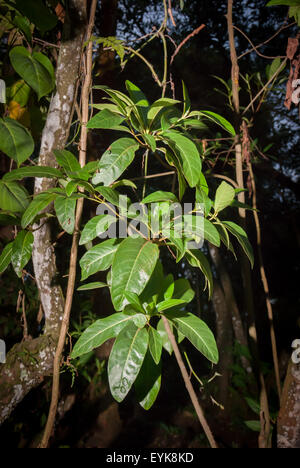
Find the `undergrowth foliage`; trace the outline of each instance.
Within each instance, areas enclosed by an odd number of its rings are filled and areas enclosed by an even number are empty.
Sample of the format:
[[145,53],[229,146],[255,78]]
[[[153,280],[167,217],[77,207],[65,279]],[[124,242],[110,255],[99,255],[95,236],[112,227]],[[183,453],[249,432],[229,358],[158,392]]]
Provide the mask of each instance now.
[[[194,244],[205,240],[219,247],[222,243],[234,253],[232,238],[237,239],[253,264],[253,253],[245,232],[238,224],[222,219],[222,211],[229,206],[242,206],[235,199],[238,190],[223,181],[212,198],[202,168],[202,148],[194,139],[190,130],[206,128],[205,121],[213,121],[234,137],[235,133],[231,124],[221,116],[209,111],[192,111],[187,89],[183,83],[184,102],[164,97],[151,104],[145,95],[135,84],[126,81],[128,94],[102,86],[98,87],[108,95],[104,103],[93,105],[98,111],[87,124],[88,129],[113,130],[126,133],[124,137],[114,141],[99,159],[81,167],[75,154],[65,149],[53,151],[60,169],[26,164],[33,153],[34,146],[31,134],[23,125],[8,117],[0,118],[0,149],[17,163],[18,168],[10,171],[0,181],[0,225],[15,225],[17,234],[14,240],[5,246],[0,257],[0,273],[4,273],[10,262],[19,278],[30,259],[34,241],[33,232],[39,220],[55,215],[63,230],[72,236],[74,231],[77,200],[83,197],[101,207],[107,208],[107,214],[96,215],[83,226],[79,243],[88,249],[80,261],[83,282],[100,271],[107,271],[107,283],[92,282],[83,284],[78,290],[87,291],[97,288],[109,288],[115,313],[91,324],[78,339],[71,355],[72,360],[85,355],[111,338],[116,338],[108,363],[108,377],[112,395],[120,403],[135,385],[138,402],[148,410],[156,400],[161,384],[162,350],[172,353],[172,347],[162,321],[163,316],[167,318],[178,342],[187,339],[212,363],[218,363],[218,351],[213,334],[202,320],[188,311],[188,304],[194,299],[194,293],[187,279],[175,279],[171,273],[165,276],[160,259],[161,249],[167,249],[174,262],[185,261],[202,271],[211,298],[213,278],[207,257]],[[132,203],[129,197],[120,197],[119,188],[130,187],[136,188],[134,182],[125,178],[127,169],[137,157],[144,160],[146,177],[151,158],[157,156],[174,169],[178,179],[178,191],[147,193],[146,183],[139,198],[145,209],[142,215],[130,209]],[[51,92],[55,85],[53,68],[48,58],[40,53],[30,53],[23,47],[14,47],[10,54],[11,63],[26,85],[40,98]],[[29,178],[52,178],[57,180],[57,187],[35,195],[30,194],[20,181]],[[173,204],[180,206],[187,187],[194,189],[194,203],[190,212],[177,219],[173,214]],[[116,222],[125,227],[127,236],[98,240]],[[203,219],[198,229],[197,218]],[[151,206],[151,221],[147,212]],[[157,229],[153,233],[153,221]]]

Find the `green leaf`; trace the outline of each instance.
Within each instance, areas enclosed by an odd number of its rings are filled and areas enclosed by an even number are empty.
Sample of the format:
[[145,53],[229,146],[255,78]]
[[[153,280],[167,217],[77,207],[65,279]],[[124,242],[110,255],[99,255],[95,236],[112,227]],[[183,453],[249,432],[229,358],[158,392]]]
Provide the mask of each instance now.
[[78,245],[82,245],[86,244],[107,231],[112,224],[116,223],[117,218],[112,215],[102,215],[96,216],[89,221],[85,226],[82,232],[80,240]]
[[98,44],[102,44],[104,48],[110,48],[114,50],[119,56],[121,60],[122,63],[125,55],[125,50],[123,44],[124,41],[118,39],[114,36],[109,36],[107,37],[91,38]]
[[138,110],[140,116],[144,124],[147,124],[147,113],[150,105],[144,93],[134,84],[128,80],[126,82],[126,87],[130,97],[136,106]]
[[185,304],[185,301],[180,299],[168,299],[166,300],[161,302],[157,305],[157,309],[160,313],[166,310],[172,309],[173,308],[177,306]]
[[32,232],[26,231],[24,230],[19,232],[16,238],[13,243],[12,250],[11,261],[15,271],[19,278],[22,276],[22,271],[29,261],[31,257],[34,239]]
[[219,359],[219,355],[215,339],[212,333],[208,327],[204,322],[194,315],[190,313],[183,314],[182,312],[172,313],[165,312],[165,314],[169,320],[173,322],[178,329],[207,359],[217,365]]
[[59,165],[64,168],[66,172],[76,172],[81,170],[81,167],[79,162],[74,155],[70,152],[66,150],[54,150],[53,152]]
[[29,86],[26,84],[24,80],[17,80],[13,85],[8,88],[7,89],[7,99],[19,103],[21,107],[25,107],[27,105],[30,95],[31,90]]
[[12,49],[9,54],[12,65],[15,70],[37,94],[39,101],[44,96],[49,94],[53,89],[55,84],[53,80],[53,74],[49,70],[49,60],[46,56],[43,60],[43,62],[47,59],[47,68],[41,61],[40,54],[33,54],[31,55],[29,51],[23,47],[17,46]]
[[81,258],[80,263],[81,268],[82,272],[82,281],[86,279],[90,276],[100,271],[105,271],[109,269],[111,265],[116,251],[118,247],[117,239],[109,239],[92,248]]
[[173,300],[174,299],[179,299],[183,301],[185,303],[189,303],[194,299],[195,295],[195,293],[190,284],[188,280],[181,278],[183,279],[176,280],[174,284]]
[[300,6],[300,0],[272,0],[268,2],[266,6],[274,6],[278,5],[287,6],[293,7],[291,6]]
[[57,195],[54,193],[45,192],[39,194],[35,196],[33,200],[29,205],[24,213],[22,217],[21,226],[22,224],[23,229],[33,222],[35,218],[39,213],[47,208],[51,202],[53,202]]
[[71,357],[73,359],[85,354],[100,346],[108,340],[117,336],[127,324],[131,321],[133,317],[122,313],[117,313],[96,321],[83,332],[79,339],[76,343],[72,352]]
[[18,166],[21,164],[31,156],[34,150],[34,142],[30,133],[25,127],[15,120],[5,117],[7,118],[0,118],[0,150],[11,158],[17,162]]
[[124,328],[117,337],[111,352],[108,363],[108,378],[111,392],[116,401],[120,402],[124,400],[130,390],[138,375],[142,366],[148,347],[148,334],[145,328],[141,329],[137,328],[132,322]]
[[180,165],[180,167],[186,179],[191,187],[195,187],[199,180],[202,166],[201,162],[200,155],[196,146],[193,142],[186,137],[180,134],[170,131],[163,134],[176,156]]
[[146,133],[142,135],[142,137],[147,145],[150,147],[151,151],[155,153],[157,146],[155,138],[151,135]]
[[[205,218],[201,216],[186,215],[183,216],[184,222],[184,234],[200,242],[204,240],[204,239],[217,246],[218,248],[220,245],[220,237],[218,232],[214,225],[210,221]],[[177,223],[179,224],[175,224],[175,230],[177,226],[181,227],[181,222]]]
[[190,116],[204,116],[211,120],[220,126],[228,132],[233,136],[236,134],[234,129],[232,125],[223,117],[218,114],[215,113],[210,111],[195,111],[190,114]]
[[112,266],[112,283],[111,294],[113,304],[116,310],[122,310],[128,303],[124,294],[126,292],[130,292],[135,293],[139,296],[142,292],[147,284],[156,265],[159,255],[159,251],[158,246],[145,239],[140,238],[128,238],[123,241],[118,248]]
[[139,147],[138,143],[134,140],[130,138],[123,138],[114,142],[110,147],[103,155],[100,161],[98,167],[101,172],[95,175],[92,181],[95,185],[102,183],[106,186],[110,185],[118,179],[132,162]]
[[13,245],[13,241],[5,246],[0,256],[0,274],[1,274],[6,270],[9,265],[11,261]]
[[77,291],[87,291],[97,289],[101,289],[107,287],[108,287],[108,285],[104,283],[100,282],[92,282],[94,283],[90,283],[80,286],[81,287],[77,288]]
[[133,188],[135,190],[137,190],[137,187],[135,183],[129,180],[125,179],[121,180],[120,180],[114,183],[113,184],[113,188],[116,188],[122,186]]
[[247,256],[248,257],[252,267],[253,269],[254,263],[254,255],[252,247],[248,239],[246,232],[239,226],[235,223],[227,221],[225,221],[221,223],[235,236],[242,247]]
[[107,109],[104,109],[104,110],[98,113],[93,117],[91,118],[87,124],[87,128],[92,129],[111,129],[116,126],[119,126],[125,119],[124,117],[118,114],[114,113]]
[[270,80],[275,74],[280,67],[281,65],[281,59],[279,58],[277,58],[273,60],[268,70],[267,77]]
[[27,18],[24,17],[20,15],[16,15],[13,21],[13,24],[22,32],[29,43],[33,42],[32,41],[32,35],[30,27],[30,23]]
[[76,199],[72,199],[59,196],[55,200],[54,205],[57,217],[60,224],[64,231],[65,231],[69,234],[73,234],[75,226],[75,217],[76,203]]
[[20,185],[16,182],[12,182],[0,180],[0,209],[16,213],[25,211],[29,203],[29,195],[26,189]]
[[230,206],[235,197],[235,191],[233,187],[224,181],[223,181],[218,188],[216,192],[215,200],[214,205],[215,212],[218,213],[227,207]]
[[251,430],[255,432],[261,432],[261,425],[260,421],[245,421],[245,425]]
[[11,226],[18,225],[20,224],[20,220],[19,217],[15,216],[11,215],[13,214],[0,213],[0,226]]
[[186,86],[184,82],[182,80],[183,91],[184,105],[184,109],[183,113],[185,114],[190,111],[191,107],[191,102],[190,100],[188,91]]
[[209,262],[208,261],[205,255],[199,250],[192,249],[194,250],[189,250],[186,255],[186,257],[191,266],[199,268],[205,276],[208,287],[209,294],[209,298],[210,300],[212,296],[213,286],[213,277]]
[[176,196],[172,193],[170,192],[158,191],[149,195],[145,198],[143,199],[141,203],[145,204],[149,203],[162,202],[171,202],[178,203],[178,200]]
[[135,382],[135,387],[137,398],[140,404],[145,410],[149,410],[155,402],[159,393],[161,385],[161,362],[155,363],[152,356],[148,350],[138,376]]
[[94,189],[99,193],[100,193],[102,197],[114,206],[119,208],[122,214],[122,210],[126,210],[131,203],[130,199],[125,195],[122,195],[117,191],[110,187],[99,186]]
[[143,314],[145,314],[145,311],[141,302],[137,294],[129,292],[126,292],[124,293],[125,297],[131,306],[137,311]]
[[52,29],[56,26],[57,22],[57,18],[45,4],[42,0],[26,0],[26,2],[23,0],[15,0],[15,6],[20,13],[25,16],[40,30],[42,34]]
[[255,414],[260,415],[261,409],[260,403],[252,398],[248,397],[245,397],[245,399],[248,405]]
[[148,112],[147,118],[150,125],[150,127],[154,120],[162,110],[168,107],[173,106],[177,104],[180,104],[180,101],[175,100],[167,98],[161,98],[153,103],[150,108]]
[[13,170],[10,172],[5,174],[3,178],[4,181],[14,181],[23,179],[27,177],[50,178],[62,178],[62,173],[58,170],[54,168],[50,167],[42,166],[27,166],[17,169]]
[[[164,324],[162,319],[160,319],[157,325],[157,331],[159,334],[162,340],[163,347],[171,356],[173,352],[173,348],[168,336],[168,335],[165,329]],[[170,328],[171,328],[178,343],[181,342],[184,337],[183,335],[178,333],[177,329],[174,327],[173,323],[169,321]]]
[[161,357],[163,344],[161,336],[157,330],[150,326],[148,330],[149,338],[149,350],[152,356],[155,363],[159,364]]

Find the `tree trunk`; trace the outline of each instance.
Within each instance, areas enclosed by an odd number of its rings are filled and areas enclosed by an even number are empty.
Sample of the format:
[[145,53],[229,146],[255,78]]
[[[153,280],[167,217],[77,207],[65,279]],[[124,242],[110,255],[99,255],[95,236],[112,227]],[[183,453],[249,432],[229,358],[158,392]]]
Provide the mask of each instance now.
[[278,419],[277,428],[277,436],[278,448],[300,448],[300,365],[294,364],[291,362],[289,366],[284,386],[281,402],[281,407]]
[[[8,352],[6,365],[1,366],[0,377],[0,424],[8,418],[13,410],[31,390],[40,384],[44,377],[52,373],[54,355],[64,308],[64,300],[61,288],[57,283],[56,276],[56,257],[51,241],[51,226],[49,222],[41,221],[41,227],[34,234],[33,264],[41,301],[45,316],[45,335],[31,341],[26,341],[16,345]],[[68,7],[56,74],[57,90],[52,97],[45,127],[43,132],[39,160],[39,164],[54,167],[58,166],[53,154],[53,149],[63,149],[68,138],[80,66],[83,40],[86,28],[86,21],[85,2],[81,0],[69,0]],[[36,179],[35,186],[36,193],[54,186],[55,182],[49,179]]]

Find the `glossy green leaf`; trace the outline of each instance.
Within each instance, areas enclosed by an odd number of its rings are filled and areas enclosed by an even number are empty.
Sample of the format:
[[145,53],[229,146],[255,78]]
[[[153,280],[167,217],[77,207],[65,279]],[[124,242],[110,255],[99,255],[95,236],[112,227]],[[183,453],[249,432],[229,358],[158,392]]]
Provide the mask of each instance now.
[[149,195],[143,199],[141,203],[145,204],[149,203],[162,202],[167,202],[178,203],[178,200],[176,196],[172,193],[170,192],[158,191]]
[[[187,215],[183,216],[184,222],[184,232],[187,237],[189,236],[199,242],[203,241],[204,239],[217,246],[218,248],[220,245],[220,237],[218,232],[214,225],[207,219],[201,216]],[[182,224],[178,223],[179,229]]]
[[128,80],[126,82],[126,87],[132,101],[133,101],[137,108],[139,114],[144,124],[144,126],[147,122],[147,113],[150,105],[144,93],[134,84]]
[[130,292],[126,292],[124,293],[125,297],[131,306],[137,311],[143,314],[145,313],[145,311],[141,302],[138,295],[134,293]]
[[[25,81],[37,94],[39,99],[48,94],[53,90],[55,84],[53,80],[53,73],[49,73],[50,66],[53,67],[47,57],[41,60],[40,54],[32,54],[25,48],[21,46],[17,46],[12,49],[9,54],[12,65],[15,70]],[[47,58],[47,67],[44,65]]]
[[73,234],[75,226],[75,217],[76,203],[76,199],[74,199],[58,196],[55,200],[54,205],[57,217],[60,224],[64,231],[65,231],[69,234]]
[[215,212],[218,213],[227,207],[230,206],[235,197],[235,191],[233,187],[224,181],[223,181],[218,188],[216,192],[215,200],[214,205]]
[[150,125],[162,110],[170,106],[173,106],[177,104],[180,104],[180,101],[175,100],[167,98],[161,98],[153,103],[150,108],[147,115],[148,121]]
[[127,395],[135,381],[141,369],[148,347],[148,334],[145,328],[141,329],[137,328],[132,322],[124,328],[117,337],[111,352],[108,363],[108,378],[111,392],[116,401],[119,402],[123,401]]
[[184,109],[183,113],[185,114],[190,111],[191,105],[191,103],[189,95],[188,90],[184,82],[182,80],[183,93],[184,105]]
[[3,178],[4,181],[14,181],[23,179],[27,177],[40,178],[62,178],[62,173],[58,170],[54,168],[50,167],[42,166],[25,166],[27,167],[22,167],[18,169],[13,170],[10,172],[5,174]]
[[191,140],[181,134],[169,131],[171,132],[165,132],[164,135],[173,151],[180,165],[182,171],[187,181],[191,187],[195,187],[199,180],[202,166],[201,161],[200,155],[196,146]]
[[89,242],[107,231],[111,225],[117,221],[117,218],[112,215],[102,215],[96,216],[89,221],[88,222],[83,229],[79,243],[79,245],[83,245]]
[[194,291],[191,287],[190,282],[186,279],[182,278],[180,279],[175,281],[174,286],[173,299],[179,299],[185,302],[185,303],[189,303],[193,300],[195,296],[195,292]]
[[183,305],[185,302],[184,300],[178,299],[168,299],[166,300],[161,302],[157,305],[157,309],[160,313],[167,310],[171,309],[177,306]]
[[152,356],[155,363],[158,365],[161,359],[163,344],[162,338],[158,331],[154,328],[150,326],[148,330],[149,338],[149,350]]
[[1,255],[0,256],[0,274],[1,274],[6,270],[9,265],[11,261],[13,246],[13,242],[12,242],[8,244],[7,244],[2,251]]
[[113,259],[116,251],[118,247],[118,242],[114,239],[108,239],[93,247],[81,258],[80,263],[82,274],[81,280],[85,280],[90,276],[100,271],[105,271],[109,269],[112,264]]
[[114,113],[107,109],[103,109],[105,110],[101,111],[91,118],[87,124],[87,128],[90,129],[111,129],[116,126],[119,126],[125,119],[124,117],[119,114]]
[[96,321],[84,331],[75,345],[71,355],[72,358],[75,358],[85,354],[100,346],[105,342],[110,339],[116,337],[122,330],[127,325],[132,321],[132,316],[126,315],[122,313],[117,313]]
[[34,233],[24,230],[19,232],[16,238],[13,243],[12,250],[11,261],[15,271],[19,278],[20,276],[21,278],[23,269],[27,264],[31,258],[34,239],[33,234]]
[[170,313],[166,312],[165,314],[169,320],[171,320],[178,329],[207,359],[217,365],[219,359],[219,355],[215,339],[211,331],[208,327],[204,322],[194,315],[190,313],[184,313],[180,312],[174,313]]
[[100,172],[94,176],[93,181],[95,185],[102,183],[106,186],[110,185],[118,179],[132,162],[139,147],[138,143],[131,138],[123,138],[114,142],[110,147],[103,155],[99,163],[98,167]]
[[30,44],[32,41],[32,33],[30,27],[30,23],[28,19],[20,15],[16,15],[13,21],[13,24],[21,31],[22,31],[25,37]]
[[144,361],[138,376],[135,382],[135,387],[137,398],[140,404],[145,410],[149,410],[155,402],[159,393],[161,385],[161,362],[156,364],[153,359],[148,349]]
[[116,253],[112,266],[112,284],[111,293],[113,304],[116,310],[122,310],[128,303],[124,294],[126,292],[130,292],[135,293],[139,296],[146,286],[156,265],[159,255],[159,251],[158,246],[145,239],[140,238],[127,238],[121,243]]
[[16,161],[18,165],[22,164],[25,161],[31,156],[34,150],[34,142],[30,133],[25,127],[15,120],[5,117],[7,118],[0,118],[0,150],[15,161]]
[[254,263],[254,255],[252,247],[249,241],[246,233],[243,228],[242,228],[238,225],[235,223],[228,221],[224,221],[222,224],[235,236],[242,247],[247,256],[248,257],[252,267],[253,269]]
[[35,217],[42,211],[46,209],[55,199],[57,195],[56,193],[43,192],[35,196],[33,200],[29,205],[24,213],[22,217],[22,221],[21,222],[23,229],[25,228],[34,221]]
[[29,195],[26,189],[20,185],[16,182],[12,181],[13,182],[0,180],[0,209],[16,213],[20,212],[21,213],[25,211],[29,203]]
[[189,115],[192,116],[203,116],[211,120],[220,126],[233,136],[236,134],[234,129],[232,125],[225,118],[220,115],[210,111],[194,111]]
[[7,99],[19,103],[21,107],[25,107],[27,105],[30,95],[31,90],[29,86],[26,84],[24,80],[18,80],[11,86],[7,88]]
[[[173,348],[168,336],[168,335],[165,329],[164,324],[162,319],[160,319],[157,325],[157,331],[159,334],[162,340],[163,347],[171,356],[173,352]],[[179,344],[184,338],[183,334],[179,334],[176,328],[170,320],[169,319],[169,324],[171,329],[174,334],[176,340]]]
[[199,250],[193,249],[194,250],[189,250],[186,255],[186,257],[191,266],[195,267],[200,269],[204,275],[205,276],[208,287],[209,295],[209,299],[211,299],[213,290],[213,277],[209,262],[205,255]]
[[157,144],[155,138],[150,134],[146,134],[146,133],[142,135],[142,137],[147,145],[149,146],[152,152],[155,152],[157,147]]
[[78,289],[77,287],[77,291],[88,291],[96,289],[101,289],[109,286],[105,283],[99,282],[92,282],[94,283],[90,283],[80,286]]
[[59,165],[64,168],[66,172],[73,172],[80,171],[81,167],[79,162],[75,156],[70,152],[66,150],[54,150],[53,152]]

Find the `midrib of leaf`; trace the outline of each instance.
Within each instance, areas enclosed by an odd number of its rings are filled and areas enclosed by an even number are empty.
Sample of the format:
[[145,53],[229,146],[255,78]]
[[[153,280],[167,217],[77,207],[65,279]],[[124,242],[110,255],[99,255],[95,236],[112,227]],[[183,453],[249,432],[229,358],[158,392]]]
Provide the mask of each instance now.
[[[120,153],[116,160],[115,160],[110,164],[108,168],[104,168],[103,171],[107,171],[111,169],[111,167],[115,166],[118,162],[124,155],[125,154],[135,147],[137,147],[137,144],[133,144],[127,148]],[[100,170],[101,168],[101,159],[100,161]]]
[[[146,247],[149,243],[149,241],[146,241],[141,248],[135,260],[132,268],[128,279],[126,285],[125,290],[125,292],[131,280],[133,272],[135,268],[137,262],[145,246]],[[124,297],[124,292],[123,295]]]
[[128,319],[127,317],[123,319],[118,322],[115,322],[115,323],[108,326],[106,327],[108,328],[103,329],[94,335],[89,339],[84,342],[79,348],[80,350],[84,345],[84,347],[91,341],[99,335],[103,334],[105,332],[111,328],[113,328],[117,326],[118,325],[122,324],[122,323],[132,319],[133,316],[128,316]]
[[198,333],[194,328],[187,323],[181,320],[179,319],[181,318],[177,318],[174,320],[181,322],[179,323],[183,323],[184,326],[187,327],[195,333],[203,343],[205,348],[206,348],[209,354],[212,355],[211,351],[209,349],[204,340]]
[[142,330],[138,328],[133,338],[129,348],[128,351],[127,357],[122,371],[122,378],[124,373],[124,369],[128,368],[127,367],[127,364],[131,355],[132,349],[139,333]]

